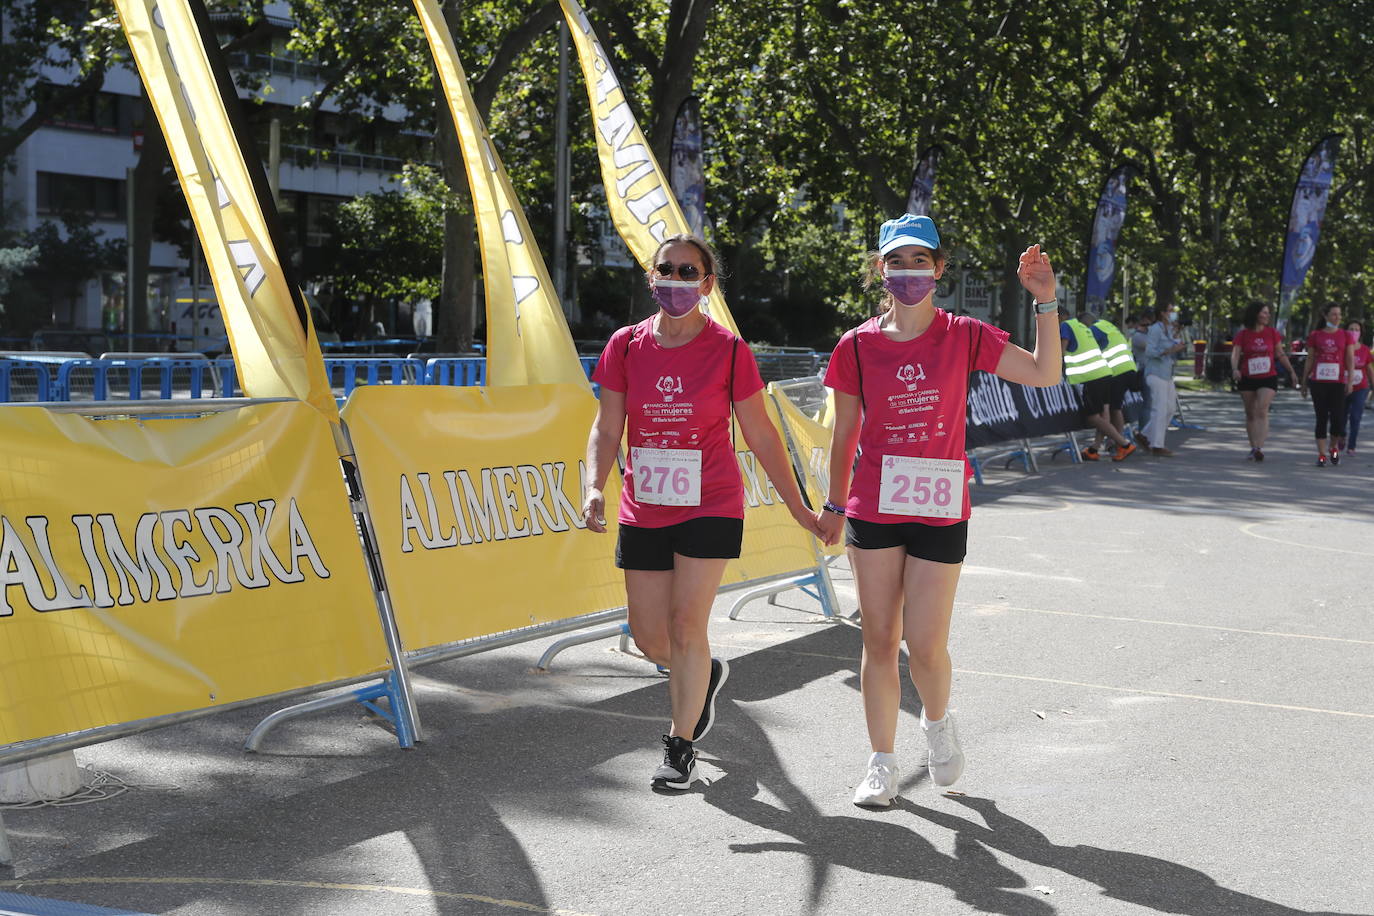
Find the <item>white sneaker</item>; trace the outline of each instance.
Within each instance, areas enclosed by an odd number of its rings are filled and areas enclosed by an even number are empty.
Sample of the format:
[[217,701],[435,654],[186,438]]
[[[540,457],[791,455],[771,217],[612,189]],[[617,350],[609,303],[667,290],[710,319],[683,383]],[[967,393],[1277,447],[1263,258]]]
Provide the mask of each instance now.
[[948,713],[938,722],[929,722],[922,711],[921,726],[926,736],[929,747],[929,770],[932,781],[936,786],[945,787],[953,785],[959,778],[964,770],[965,758],[959,743],[952,715]]
[[856,788],[852,803],[858,806],[881,808],[888,807],[897,793],[898,771],[895,754],[874,752],[870,758],[866,775]]

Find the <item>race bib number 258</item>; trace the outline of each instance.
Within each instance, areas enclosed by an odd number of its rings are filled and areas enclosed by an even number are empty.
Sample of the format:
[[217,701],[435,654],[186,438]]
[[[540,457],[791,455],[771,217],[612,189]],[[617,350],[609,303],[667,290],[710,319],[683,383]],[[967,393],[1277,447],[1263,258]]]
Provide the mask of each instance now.
[[879,511],[886,514],[959,519],[963,514],[965,467],[964,461],[952,459],[938,459],[896,456],[883,456],[881,464]]

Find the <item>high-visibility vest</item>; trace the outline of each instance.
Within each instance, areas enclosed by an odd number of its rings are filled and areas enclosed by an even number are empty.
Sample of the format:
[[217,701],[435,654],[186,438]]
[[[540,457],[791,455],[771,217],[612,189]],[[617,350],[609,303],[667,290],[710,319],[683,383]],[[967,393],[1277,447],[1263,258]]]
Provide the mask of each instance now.
[[1065,377],[1070,384],[1078,384],[1109,376],[1112,372],[1090,328],[1076,319],[1070,319],[1065,322],[1074,335],[1077,345],[1073,352],[1064,351]]
[[1122,375],[1138,369],[1132,355],[1130,344],[1118,328],[1104,319],[1100,319],[1092,326],[1107,335],[1108,345],[1103,354],[1111,371],[1112,375]]

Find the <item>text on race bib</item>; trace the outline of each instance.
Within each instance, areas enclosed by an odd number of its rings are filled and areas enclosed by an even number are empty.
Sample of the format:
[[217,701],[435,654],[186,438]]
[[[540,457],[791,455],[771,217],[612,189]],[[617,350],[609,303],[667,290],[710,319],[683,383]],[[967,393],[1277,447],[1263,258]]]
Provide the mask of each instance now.
[[1339,364],[1335,363],[1317,363],[1315,370],[1315,379],[1319,381],[1339,381],[1341,376],[1341,368]]
[[897,456],[883,456],[881,463],[879,509],[880,513],[912,516],[961,519],[963,514],[965,462],[953,459],[938,459]]
[[694,449],[665,449],[632,447],[630,462],[635,500],[641,503],[668,506],[700,506],[701,500],[702,452]]
[[1252,376],[1260,375],[1270,372],[1272,365],[1272,360],[1268,355],[1249,358],[1247,365],[1247,373]]

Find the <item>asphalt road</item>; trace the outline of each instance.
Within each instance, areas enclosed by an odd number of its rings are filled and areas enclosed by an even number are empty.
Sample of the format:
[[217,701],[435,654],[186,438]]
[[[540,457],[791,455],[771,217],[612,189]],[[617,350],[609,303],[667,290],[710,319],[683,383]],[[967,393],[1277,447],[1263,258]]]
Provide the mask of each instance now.
[[[548,640],[420,669],[415,679],[427,742],[403,753],[380,725],[352,707],[303,719],[276,731],[261,754],[243,754],[240,743],[267,706],[110,743],[78,753],[82,764],[136,785],[115,798],[80,806],[3,813],[19,860],[0,892],[151,914],[785,914],[789,913],[1270,916],[1374,913],[1374,607],[1369,585],[1374,550],[1374,422],[1367,454],[1323,470],[1310,466],[1310,407],[1284,391],[1266,463],[1248,464],[1238,396],[1190,396],[1188,417],[1209,427],[1170,436],[1179,457],[1084,465],[1044,461],[1039,476],[997,468],[978,492],[951,643],[956,670],[953,703],[970,763],[956,795],[937,792],[925,776],[914,692],[908,686],[899,733],[904,788],[898,806],[875,814],[848,802],[868,755],[857,683],[858,630],[817,617],[815,601],[797,592],[750,605],[735,622],[717,602],[712,640],[733,665],[716,728],[701,746],[708,780],[677,796],[649,791],[668,709],[664,679],[608,642],[570,649],[547,675],[531,669]],[[836,586],[847,611],[856,603],[847,571],[836,569]]]

